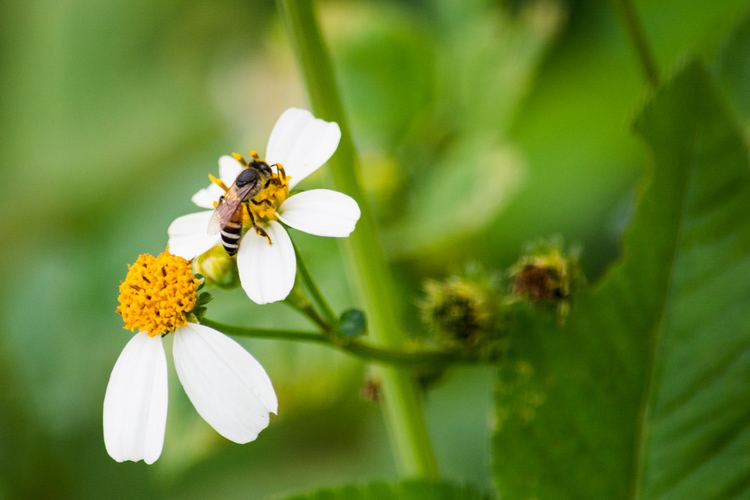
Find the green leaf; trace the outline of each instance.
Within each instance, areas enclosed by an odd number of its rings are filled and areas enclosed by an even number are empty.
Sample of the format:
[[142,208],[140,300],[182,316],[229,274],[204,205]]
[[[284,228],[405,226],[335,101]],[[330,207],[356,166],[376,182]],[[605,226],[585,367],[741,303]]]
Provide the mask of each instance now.
[[717,71],[719,78],[736,108],[746,122],[750,120],[750,17],[746,17],[739,25],[728,39],[719,55],[717,63]]
[[311,493],[286,497],[290,500],[373,500],[391,499],[408,500],[450,500],[454,499],[469,500],[489,499],[488,495],[481,493],[473,487],[442,482],[414,481],[406,481],[398,483],[384,483],[380,482],[363,485],[350,485],[333,488],[321,489]]
[[356,309],[350,309],[341,314],[339,321],[338,333],[345,337],[358,337],[364,335],[366,331],[366,315],[362,310]]
[[750,310],[750,169],[747,150],[739,129],[704,66],[694,62],[656,94],[637,119],[636,128],[649,147],[654,163],[624,243],[624,257],[592,292],[578,298],[565,328],[530,317],[512,336],[511,351],[499,371],[496,392],[496,430],[493,444],[495,477],[500,493],[509,498],[730,498],[750,496]]

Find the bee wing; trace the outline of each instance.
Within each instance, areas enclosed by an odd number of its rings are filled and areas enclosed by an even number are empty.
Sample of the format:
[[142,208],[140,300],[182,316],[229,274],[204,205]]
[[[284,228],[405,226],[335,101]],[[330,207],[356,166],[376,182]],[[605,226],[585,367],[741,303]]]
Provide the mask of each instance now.
[[207,228],[207,232],[210,236],[214,236],[220,232],[222,227],[221,216],[218,205],[214,211],[210,220]]
[[213,235],[218,234],[225,225],[233,218],[235,214],[254,187],[256,183],[251,183],[239,188],[234,183],[221,199],[214,211],[208,227],[208,234]]

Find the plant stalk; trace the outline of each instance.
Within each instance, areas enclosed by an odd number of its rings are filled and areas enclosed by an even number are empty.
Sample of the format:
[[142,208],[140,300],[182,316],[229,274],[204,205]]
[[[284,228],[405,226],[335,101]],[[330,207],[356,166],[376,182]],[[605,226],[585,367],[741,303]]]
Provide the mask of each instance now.
[[313,300],[321,310],[329,323],[329,327],[336,324],[338,320],[335,313],[317,286],[314,280],[308,270],[301,255],[298,251],[296,245],[295,246],[296,261],[299,273],[310,295]]
[[201,324],[211,327],[228,335],[252,338],[271,339],[306,342],[327,345],[341,350],[364,360],[372,362],[405,366],[428,366],[485,362],[493,362],[496,360],[481,358],[476,352],[470,351],[412,350],[403,350],[387,349],[365,344],[355,340],[336,337],[317,332],[301,330],[259,328],[230,325],[205,318],[201,318]]
[[632,44],[636,51],[644,75],[652,87],[657,87],[659,84],[659,73],[655,58],[647,40],[646,35],[632,0],[615,0],[618,10]]
[[[377,232],[375,223],[357,179],[358,161],[339,95],[329,55],[321,36],[311,0],[277,0],[280,16],[286,28],[303,75],[312,107],[316,115],[324,119],[337,122],[342,130],[342,137],[337,152],[328,163],[335,187],[356,199],[360,205],[361,217],[353,234],[342,243],[354,286],[368,318],[369,332],[375,344],[383,348],[400,348],[405,338],[398,319],[399,309],[392,277]],[[422,403],[415,383],[408,373],[393,367],[379,367],[384,397],[384,414],[387,430],[403,476],[434,479],[439,477],[437,463],[427,429]]]

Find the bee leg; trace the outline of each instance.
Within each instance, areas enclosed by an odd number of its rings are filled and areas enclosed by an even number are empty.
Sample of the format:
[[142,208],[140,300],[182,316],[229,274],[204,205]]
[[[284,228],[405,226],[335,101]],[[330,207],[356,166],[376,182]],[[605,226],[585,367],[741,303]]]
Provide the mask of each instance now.
[[256,161],[260,161],[260,158],[256,150],[250,150],[249,153],[252,158]]
[[262,227],[258,226],[255,220],[253,213],[248,204],[244,204],[245,209],[250,219],[252,225],[255,231],[258,235],[267,239],[269,245],[271,245],[272,241],[270,237],[267,233]]
[[258,201],[253,199],[251,201],[254,205],[259,206],[265,204],[271,208],[275,208],[274,204],[269,199],[265,199]]
[[255,227],[256,234],[267,239],[269,245],[271,245],[272,241],[270,237],[264,229],[260,227]]
[[286,180],[287,176],[285,172],[284,167],[279,163],[277,163],[272,166],[276,166],[277,172],[281,178],[281,179]]

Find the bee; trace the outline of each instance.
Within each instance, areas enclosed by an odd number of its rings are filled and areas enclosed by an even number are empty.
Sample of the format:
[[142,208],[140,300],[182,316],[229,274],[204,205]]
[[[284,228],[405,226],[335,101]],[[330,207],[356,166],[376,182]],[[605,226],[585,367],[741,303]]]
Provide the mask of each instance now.
[[[247,214],[252,225],[257,234],[267,239],[270,245],[271,240],[266,231],[257,224],[249,203],[256,205],[266,204],[273,207],[273,203],[267,199],[258,201],[253,198],[260,193],[272,183],[280,183],[279,179],[273,177],[273,169],[264,161],[260,160],[256,153],[251,151],[252,161],[246,162],[240,155],[232,155],[246,167],[241,171],[232,185],[220,199],[213,213],[207,232],[212,235],[220,233],[223,247],[229,255],[235,255],[239,247],[239,241],[242,236],[243,220],[243,211]],[[285,176],[281,165],[275,165],[281,176]]]

